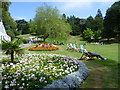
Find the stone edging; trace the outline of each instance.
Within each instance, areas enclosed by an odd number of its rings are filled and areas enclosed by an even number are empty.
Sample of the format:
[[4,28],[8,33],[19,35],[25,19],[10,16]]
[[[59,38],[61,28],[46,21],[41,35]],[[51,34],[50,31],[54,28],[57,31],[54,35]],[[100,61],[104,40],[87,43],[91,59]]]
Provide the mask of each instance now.
[[72,88],[76,88],[80,87],[80,85],[88,76],[89,71],[85,64],[78,60],[77,61],[79,64],[80,65],[78,71],[72,73],[67,75],[67,76],[62,77],[60,80],[55,80],[51,83],[53,84],[49,84],[43,88],[43,90],[49,88],[68,88],[68,89]]

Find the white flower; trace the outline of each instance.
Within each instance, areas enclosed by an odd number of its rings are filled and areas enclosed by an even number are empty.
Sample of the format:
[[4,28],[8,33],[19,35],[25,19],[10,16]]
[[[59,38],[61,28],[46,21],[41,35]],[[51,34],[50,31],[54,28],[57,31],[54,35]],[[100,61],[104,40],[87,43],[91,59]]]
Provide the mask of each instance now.
[[13,63],[10,63],[10,65],[13,65]]
[[4,88],[8,89],[10,87],[7,85],[5,85]]
[[47,81],[43,81],[46,83],[47,83]]
[[23,89],[25,87],[22,86],[20,87],[19,88],[19,89]]
[[26,83],[22,83],[23,87],[25,84]]
[[21,80],[24,81],[26,79],[22,78]]

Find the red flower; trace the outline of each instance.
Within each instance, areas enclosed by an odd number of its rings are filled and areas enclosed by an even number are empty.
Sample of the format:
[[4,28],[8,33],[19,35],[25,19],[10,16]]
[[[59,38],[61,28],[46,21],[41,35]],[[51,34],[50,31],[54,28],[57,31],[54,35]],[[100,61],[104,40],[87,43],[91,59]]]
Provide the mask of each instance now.
[[39,46],[40,44],[36,47],[33,47],[29,48],[29,50],[34,51],[45,51],[54,50],[58,50],[59,48],[60,47],[51,46],[51,44],[47,43],[42,43],[41,42],[42,46]]

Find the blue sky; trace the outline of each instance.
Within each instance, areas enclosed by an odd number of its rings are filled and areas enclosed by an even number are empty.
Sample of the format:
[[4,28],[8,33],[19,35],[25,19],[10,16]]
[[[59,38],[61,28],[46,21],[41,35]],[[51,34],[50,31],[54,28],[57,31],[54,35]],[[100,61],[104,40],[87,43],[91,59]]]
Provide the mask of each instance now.
[[[45,2],[46,3],[48,4],[46,5],[51,5],[53,7],[57,7],[57,8],[60,12],[61,14],[65,13],[67,16],[71,16],[73,15],[80,18],[86,18],[90,16],[90,15],[94,17],[96,14],[98,9],[100,9],[104,17],[106,12],[106,10],[117,0],[112,1],[114,2],[108,2],[110,1],[104,2],[97,2],[91,1],[93,2],[86,2],[88,1],[84,2]],[[12,2],[12,3],[9,8],[10,13],[14,20],[25,19],[26,21],[30,21],[29,20],[34,18],[36,13],[36,9],[40,6],[43,5],[44,2],[17,2]]]

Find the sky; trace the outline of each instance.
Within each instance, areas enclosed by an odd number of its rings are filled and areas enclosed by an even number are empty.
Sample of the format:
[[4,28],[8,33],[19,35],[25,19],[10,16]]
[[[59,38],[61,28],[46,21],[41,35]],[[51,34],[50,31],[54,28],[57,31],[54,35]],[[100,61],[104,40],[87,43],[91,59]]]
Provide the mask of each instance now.
[[91,15],[91,16],[95,17],[96,13],[97,15],[97,10],[100,9],[102,13],[103,17],[104,15],[105,17],[106,11],[116,0],[97,0],[99,1],[93,0],[84,0],[80,1],[76,0],[56,0],[58,1],[52,0],[26,0],[27,1],[23,0],[24,1],[20,0],[10,0],[12,3],[9,8],[9,11],[14,20],[26,19],[24,20],[28,21],[29,21],[29,20],[34,18],[36,13],[36,11],[38,7],[44,5],[42,4],[47,3],[47,5],[49,5],[53,7],[56,7],[60,12],[60,14],[66,14],[66,16],[72,16],[74,15],[76,17],[83,18],[85,19]]

